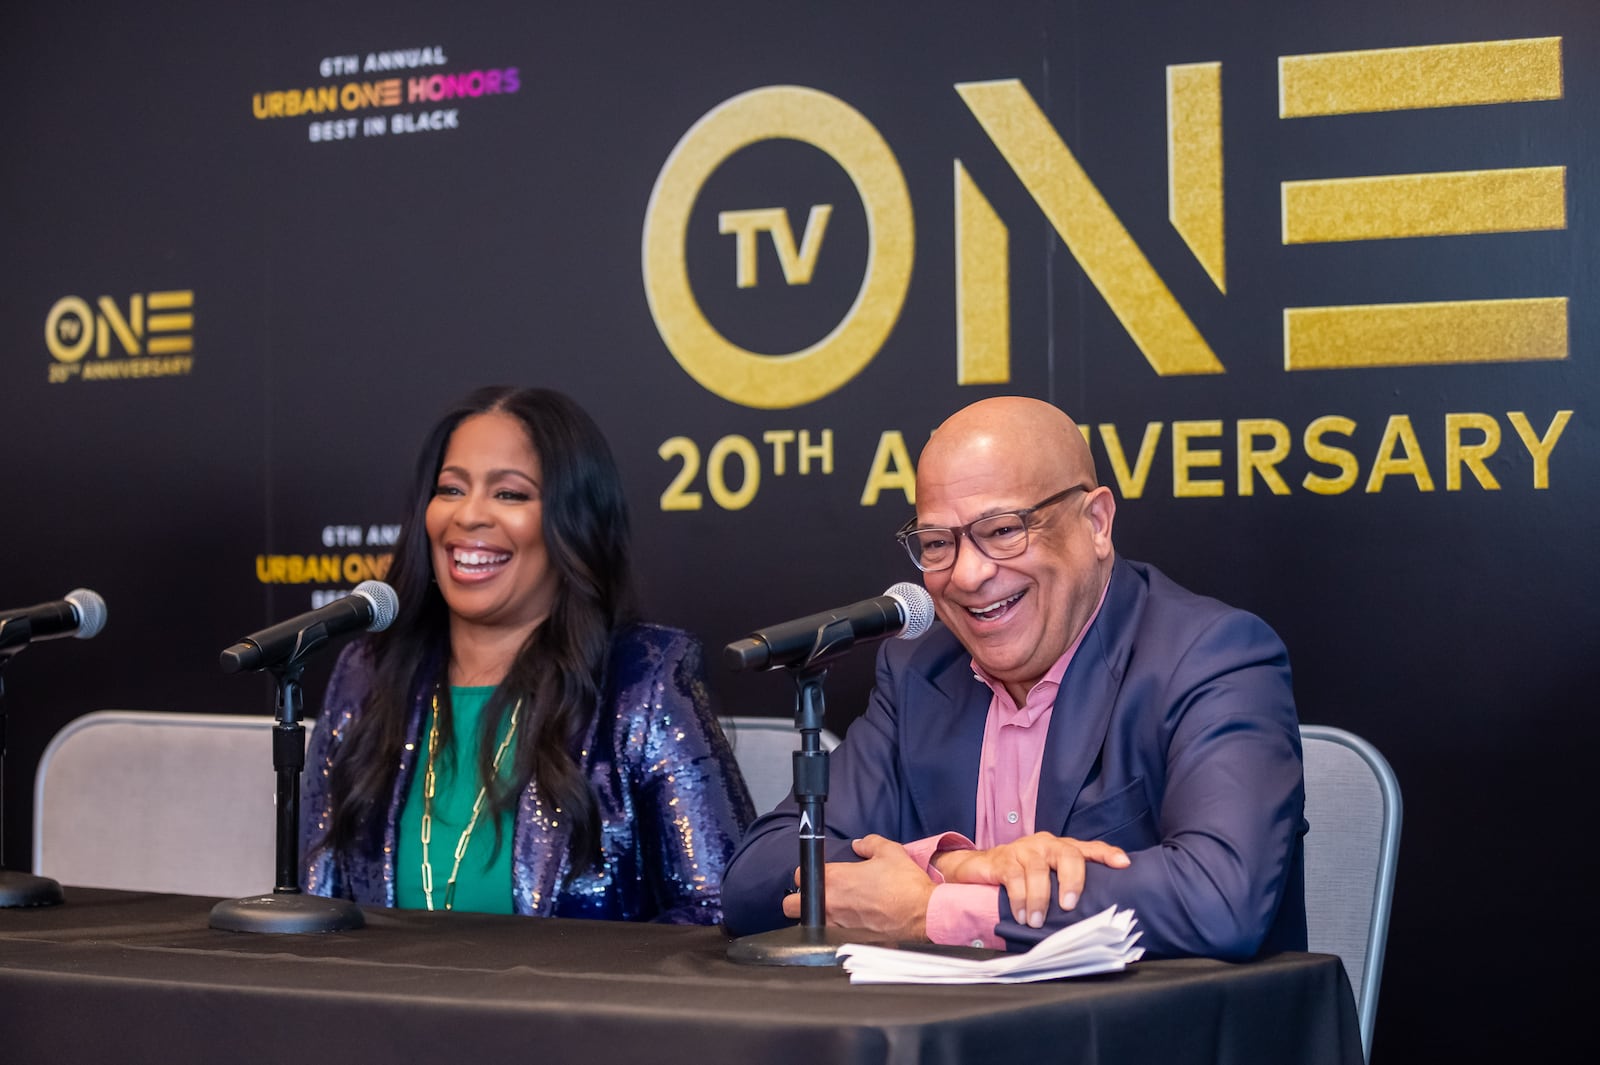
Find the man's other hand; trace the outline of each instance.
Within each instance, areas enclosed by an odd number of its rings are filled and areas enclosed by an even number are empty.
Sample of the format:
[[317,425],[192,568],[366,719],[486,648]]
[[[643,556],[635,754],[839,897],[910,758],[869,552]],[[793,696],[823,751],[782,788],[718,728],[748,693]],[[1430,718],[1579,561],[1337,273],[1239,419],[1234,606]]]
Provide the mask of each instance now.
[[[934,884],[926,872],[908,856],[903,846],[874,833],[853,841],[853,849],[862,862],[827,863],[824,867],[825,885],[825,920],[828,925],[862,929],[888,934],[900,940],[926,941],[926,915]],[[800,896],[792,893],[784,898],[783,911],[791,920],[800,918]]]
[[961,850],[936,853],[931,863],[948,882],[1004,885],[1007,891],[1017,923],[1041,928],[1050,902],[1050,872],[1055,871],[1058,887],[1058,901],[1063,911],[1075,908],[1083,888],[1086,862],[1092,861],[1113,868],[1127,868],[1131,861],[1122,849],[1100,841],[1085,841],[1038,832],[1021,839],[985,850]]

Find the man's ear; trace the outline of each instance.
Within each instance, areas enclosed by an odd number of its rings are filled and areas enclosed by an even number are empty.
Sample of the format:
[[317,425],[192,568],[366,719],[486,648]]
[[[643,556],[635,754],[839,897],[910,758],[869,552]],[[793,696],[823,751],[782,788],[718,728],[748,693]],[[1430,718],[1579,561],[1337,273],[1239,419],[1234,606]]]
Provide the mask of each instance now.
[[1090,492],[1086,498],[1085,511],[1091,526],[1091,533],[1097,558],[1102,560],[1110,558],[1113,552],[1112,541],[1112,531],[1116,507],[1114,498],[1109,488],[1102,485]]

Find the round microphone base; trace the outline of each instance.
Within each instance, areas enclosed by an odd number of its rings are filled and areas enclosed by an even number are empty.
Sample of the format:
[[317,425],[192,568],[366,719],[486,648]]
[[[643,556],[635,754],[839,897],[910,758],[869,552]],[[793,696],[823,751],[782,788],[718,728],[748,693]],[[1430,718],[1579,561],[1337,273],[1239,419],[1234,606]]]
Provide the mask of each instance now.
[[365,926],[364,916],[358,906],[349,900],[329,898],[297,892],[275,892],[271,894],[221,901],[212,908],[209,923],[211,928],[230,931],[271,934],[300,934],[355,930]]
[[30,874],[0,870],[0,908],[15,908],[57,905],[64,902],[64,895],[60,884],[55,880]]
[[867,930],[838,927],[810,927],[796,925],[741,937],[729,944],[727,955],[730,960],[743,964],[806,966],[832,966],[838,963],[836,955],[839,947],[849,943],[891,946],[900,943],[898,939]]

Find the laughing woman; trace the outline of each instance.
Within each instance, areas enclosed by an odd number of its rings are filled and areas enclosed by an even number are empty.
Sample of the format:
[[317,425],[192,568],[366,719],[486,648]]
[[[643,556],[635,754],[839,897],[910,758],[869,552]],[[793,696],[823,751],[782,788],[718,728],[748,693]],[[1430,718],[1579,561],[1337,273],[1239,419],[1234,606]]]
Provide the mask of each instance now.
[[303,807],[307,890],[369,905],[714,925],[720,920],[722,872],[753,810],[727,742],[710,710],[698,642],[682,631],[634,621],[627,510],[611,452],[594,421],[569,398],[548,390],[478,390],[440,419],[418,459],[412,504],[390,571],[400,610],[391,628],[346,647],[334,669],[308,756]]

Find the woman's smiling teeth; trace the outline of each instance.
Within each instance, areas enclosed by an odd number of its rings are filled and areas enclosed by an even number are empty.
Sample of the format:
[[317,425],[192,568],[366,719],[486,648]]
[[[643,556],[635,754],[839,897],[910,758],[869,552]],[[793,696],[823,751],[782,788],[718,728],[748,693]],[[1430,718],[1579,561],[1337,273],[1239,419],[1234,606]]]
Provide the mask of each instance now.
[[982,620],[994,620],[1004,613],[1008,608],[1023,596],[1024,592],[1020,592],[1010,597],[982,607],[971,607],[967,608],[972,615]]
[[452,561],[455,568],[466,574],[479,574],[486,573],[510,560],[510,553],[475,549],[455,549],[452,553]]

